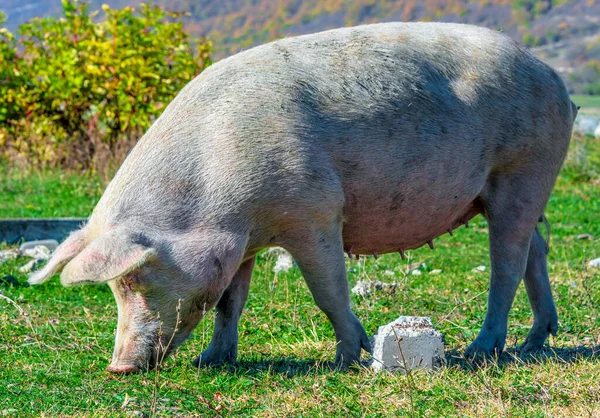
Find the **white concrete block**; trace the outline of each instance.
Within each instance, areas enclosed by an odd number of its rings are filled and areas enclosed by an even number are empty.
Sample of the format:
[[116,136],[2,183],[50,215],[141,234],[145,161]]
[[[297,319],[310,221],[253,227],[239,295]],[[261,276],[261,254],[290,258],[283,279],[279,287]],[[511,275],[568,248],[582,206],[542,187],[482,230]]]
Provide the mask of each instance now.
[[445,362],[443,335],[434,329],[430,318],[424,317],[401,316],[396,320],[379,328],[373,338],[372,345],[373,351],[371,367],[376,371],[386,370],[404,372],[418,367],[430,369],[441,367]]

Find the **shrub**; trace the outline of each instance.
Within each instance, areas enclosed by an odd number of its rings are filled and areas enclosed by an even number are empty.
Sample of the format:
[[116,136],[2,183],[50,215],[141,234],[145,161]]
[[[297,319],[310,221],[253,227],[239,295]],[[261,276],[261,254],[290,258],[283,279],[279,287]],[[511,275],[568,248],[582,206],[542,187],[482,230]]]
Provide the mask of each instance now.
[[[17,118],[21,115],[21,109],[19,108],[18,97],[19,87],[24,85],[24,79],[21,72],[20,65],[20,58],[18,54],[14,35],[4,28],[0,28],[0,96],[3,100],[0,100],[0,124],[3,124],[10,120]],[[5,22],[5,17],[0,11],[0,25]]]
[[191,40],[184,31],[179,14],[168,12],[157,6],[141,4],[138,10],[128,6],[117,11],[103,5],[104,19],[96,23],[97,12],[90,13],[87,4],[76,0],[63,0],[63,17],[35,19],[21,26],[16,37],[3,28],[0,33],[0,79],[4,80],[0,92],[8,99],[0,107],[0,127],[4,140],[3,148],[10,159],[25,158],[38,165],[62,165],[92,168],[101,160],[114,159],[120,160],[135,141],[150,125],[183,86],[210,64],[211,42]]

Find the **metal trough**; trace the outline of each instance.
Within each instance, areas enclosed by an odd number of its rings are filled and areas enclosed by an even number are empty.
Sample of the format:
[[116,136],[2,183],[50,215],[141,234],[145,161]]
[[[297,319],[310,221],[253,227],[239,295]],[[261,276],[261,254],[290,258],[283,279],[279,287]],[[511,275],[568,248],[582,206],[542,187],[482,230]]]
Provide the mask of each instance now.
[[65,239],[68,234],[74,230],[78,229],[86,222],[87,218],[47,218],[43,219],[27,218],[21,219],[0,219],[0,243],[5,242],[11,245],[17,244],[22,241],[28,241],[46,239],[53,239],[59,242]]

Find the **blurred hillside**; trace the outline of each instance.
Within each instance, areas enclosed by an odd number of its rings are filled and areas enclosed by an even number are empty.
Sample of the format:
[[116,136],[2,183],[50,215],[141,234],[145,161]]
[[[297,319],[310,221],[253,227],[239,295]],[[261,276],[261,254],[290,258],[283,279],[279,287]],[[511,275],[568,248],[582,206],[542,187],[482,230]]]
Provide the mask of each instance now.
[[[373,0],[157,0],[153,1],[171,10],[187,12],[191,15],[185,18],[186,30],[192,34],[208,36],[214,43],[216,59],[240,50],[284,36],[314,32],[336,27],[387,21],[410,21],[421,20],[469,23],[502,30],[510,36],[532,48],[534,52],[560,71],[573,92],[583,94],[600,94],[600,0],[474,0],[403,0],[395,1]],[[7,27],[12,30],[33,17],[60,14],[61,0],[0,0],[0,7],[8,16]],[[98,9],[104,2],[115,8],[138,4],[139,0],[91,0],[91,9]]]

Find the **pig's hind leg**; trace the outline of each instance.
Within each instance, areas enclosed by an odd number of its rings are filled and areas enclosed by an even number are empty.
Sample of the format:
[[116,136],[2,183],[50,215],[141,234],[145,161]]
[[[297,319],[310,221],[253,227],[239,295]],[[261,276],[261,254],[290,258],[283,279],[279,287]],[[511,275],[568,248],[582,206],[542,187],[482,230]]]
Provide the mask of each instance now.
[[554,301],[552,296],[547,267],[547,244],[536,228],[533,234],[530,246],[525,276],[524,281],[528,296],[534,315],[534,322],[525,342],[521,347],[521,353],[525,354],[539,350],[543,345],[549,334],[556,334],[558,327],[558,318]]
[[243,308],[247,299],[250,282],[255,260],[254,256],[253,258],[242,263],[232,280],[228,288],[224,292],[216,306],[216,317],[213,335],[210,343],[207,349],[199,356],[195,359],[193,363],[195,367],[204,366],[219,366],[225,363],[234,363],[237,357],[238,341],[238,323],[242,313]]
[[[489,240],[491,267],[490,291],[488,299],[488,310],[481,330],[478,336],[465,352],[465,356],[486,356],[492,354],[499,354],[504,348],[506,338],[508,314],[521,279],[525,274],[532,236],[537,222],[542,214],[553,184],[553,179],[543,178],[539,175],[528,175],[521,173],[510,174],[506,173],[491,175],[480,197],[484,205],[484,212],[489,224]],[[542,283],[538,280],[535,284],[532,277],[527,277],[531,287],[539,289]],[[542,291],[541,297],[545,297],[546,291]]]
[[368,337],[362,325],[351,310],[342,239],[342,229],[341,222],[332,222],[331,226],[320,228],[313,228],[290,240],[283,246],[289,250],[299,266],[306,282],[318,307],[324,312],[332,324],[336,335],[337,346],[335,363],[344,368],[359,361],[362,348],[371,351]]

